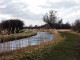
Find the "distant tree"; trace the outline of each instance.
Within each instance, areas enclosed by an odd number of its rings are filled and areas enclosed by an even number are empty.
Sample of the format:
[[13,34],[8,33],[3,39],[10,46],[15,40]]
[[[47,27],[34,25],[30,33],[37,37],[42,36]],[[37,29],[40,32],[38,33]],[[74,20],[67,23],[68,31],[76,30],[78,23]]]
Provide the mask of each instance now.
[[66,24],[62,24],[62,29],[71,29],[71,25],[68,23],[64,23]]
[[33,27],[32,23],[29,27],[29,29],[32,29]]
[[45,22],[51,26],[52,29],[54,27],[55,29],[55,25],[57,21],[55,20],[57,20],[56,11],[51,10],[48,15],[48,13],[46,13],[43,17],[44,22]]
[[77,19],[72,26],[72,28],[75,32],[76,31],[80,32],[80,19]]
[[58,21],[59,26],[60,25],[63,24],[62,19]]
[[36,27],[38,27],[38,25],[33,26]]
[[[56,28],[56,29],[70,29],[71,28],[71,25],[69,23],[63,24],[62,19],[59,19],[56,14],[58,12],[52,10],[49,13],[47,13],[43,16],[43,21],[47,23],[44,26],[46,27],[47,26],[47,29],[48,27],[51,27],[51,28]],[[48,26],[47,25],[48,25]]]
[[0,35],[2,30],[1,24],[0,22]]
[[62,27],[62,23],[63,25],[62,19],[60,19],[57,24],[56,28],[61,29]]
[[40,27],[37,25],[35,25],[34,28],[37,29]]
[[3,29],[7,29],[8,31],[9,32],[14,33],[14,30],[17,34],[20,30],[22,30],[24,25],[23,21],[22,21],[18,19],[8,19],[10,20],[6,20],[1,22],[1,26]]

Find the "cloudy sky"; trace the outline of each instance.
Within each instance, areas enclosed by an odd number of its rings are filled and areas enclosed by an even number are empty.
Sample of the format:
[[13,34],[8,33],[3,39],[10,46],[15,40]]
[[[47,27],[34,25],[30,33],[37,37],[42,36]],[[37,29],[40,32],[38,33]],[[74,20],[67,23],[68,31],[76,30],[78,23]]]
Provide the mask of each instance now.
[[14,18],[16,19],[16,18],[20,19],[24,21],[25,25],[27,25],[27,26],[32,24],[33,25],[40,25],[44,24],[43,20],[42,19],[43,15],[50,10],[55,10],[59,13],[57,13],[60,18],[62,18],[64,23],[67,22],[68,22],[72,23],[75,19],[80,18],[80,0],[0,0],[0,23],[2,20]]

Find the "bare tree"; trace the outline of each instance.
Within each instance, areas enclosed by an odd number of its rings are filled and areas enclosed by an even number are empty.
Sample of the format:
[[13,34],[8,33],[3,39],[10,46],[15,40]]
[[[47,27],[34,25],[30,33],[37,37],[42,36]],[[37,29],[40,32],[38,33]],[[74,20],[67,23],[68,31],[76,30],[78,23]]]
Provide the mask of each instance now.
[[44,22],[45,22],[51,26],[51,27],[55,27],[55,25],[57,21],[56,22],[57,18],[56,13],[58,12],[51,10],[50,12],[45,14],[43,17]]
[[75,32],[76,31],[80,32],[80,19],[76,19],[76,20],[72,26],[72,28]]

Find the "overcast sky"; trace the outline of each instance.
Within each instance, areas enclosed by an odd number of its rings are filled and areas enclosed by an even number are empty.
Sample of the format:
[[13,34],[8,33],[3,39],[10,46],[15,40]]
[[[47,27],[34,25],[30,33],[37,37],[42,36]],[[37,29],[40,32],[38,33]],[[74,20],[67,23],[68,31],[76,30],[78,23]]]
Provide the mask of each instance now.
[[64,23],[67,22],[68,22],[72,23],[75,19],[80,18],[80,0],[0,0],[0,23],[2,20],[14,18],[16,19],[16,18],[20,19],[24,21],[25,25],[27,25],[27,26],[32,24],[33,25],[40,25],[44,24],[43,20],[42,19],[43,15],[50,10],[55,10],[59,13],[57,13],[60,18],[62,18]]

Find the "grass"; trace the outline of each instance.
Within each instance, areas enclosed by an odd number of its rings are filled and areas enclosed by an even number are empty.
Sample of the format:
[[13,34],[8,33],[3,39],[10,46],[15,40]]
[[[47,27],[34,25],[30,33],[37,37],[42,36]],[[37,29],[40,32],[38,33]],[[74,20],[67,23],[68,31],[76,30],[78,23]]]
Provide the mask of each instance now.
[[56,33],[56,35],[54,41],[52,41],[47,44],[42,48],[37,48],[35,51],[35,49],[31,51],[27,51],[26,49],[22,54],[22,52],[20,53],[14,53],[13,55],[9,55],[8,54],[7,59],[6,58],[5,56],[5,58],[6,60],[78,60],[80,59],[80,35],[75,34],[67,32],[60,32],[61,36],[65,38],[61,40],[60,38],[61,37],[57,35],[60,35]]
[[1,43],[4,42],[15,40],[28,37],[38,34],[35,32],[27,30],[24,30],[20,33],[13,34],[7,35],[0,35],[0,41]]
[[[33,53],[29,55],[29,58],[31,58],[31,60],[79,60],[80,58],[80,36],[78,35],[73,34],[65,32],[61,32],[62,36],[66,37],[65,38],[63,41],[54,46],[55,45],[51,45],[41,50],[39,50],[32,52]],[[26,55],[25,57],[22,57],[21,60],[24,59],[24,60],[28,59]]]
[[[6,60],[4,59],[9,60],[21,60],[19,59],[23,60],[22,59],[24,60],[24,56],[27,56],[25,57],[32,55],[30,54],[34,54],[32,53],[36,51],[36,52],[40,51],[39,52],[46,47],[48,47],[50,45],[56,45],[60,40],[61,42],[62,37],[59,35],[60,34],[53,30],[45,30],[48,32],[53,33],[51,34],[55,35],[55,38],[53,42],[53,40],[49,42],[45,43],[42,43],[38,45],[30,46],[24,48],[14,51],[4,53],[0,54],[0,60]],[[26,60],[27,60],[27,59],[26,58]]]

